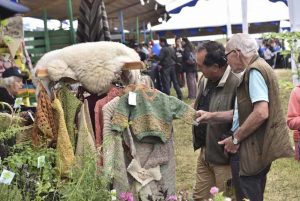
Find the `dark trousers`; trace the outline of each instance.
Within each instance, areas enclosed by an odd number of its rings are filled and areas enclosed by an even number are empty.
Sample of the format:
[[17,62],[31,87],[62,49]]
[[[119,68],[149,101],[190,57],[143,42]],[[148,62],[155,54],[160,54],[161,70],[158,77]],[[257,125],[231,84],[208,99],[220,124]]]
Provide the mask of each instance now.
[[153,63],[155,64],[152,64],[151,68],[151,72],[150,76],[154,84],[154,87],[160,91],[162,91],[161,80],[161,78],[158,64],[157,63]]
[[252,201],[263,201],[263,197],[266,183],[267,175],[270,169],[271,165],[269,165],[259,173],[257,175],[247,176],[240,176],[239,173],[239,155],[237,154],[232,154],[230,163],[232,172],[232,178],[235,189],[235,192],[237,201],[243,201],[244,197]]
[[170,95],[171,82],[172,82],[176,92],[178,99],[182,100],[182,93],[176,77],[176,74],[174,66],[170,66],[172,67],[165,68],[163,67],[160,72],[161,73],[161,77],[163,92],[168,95]]

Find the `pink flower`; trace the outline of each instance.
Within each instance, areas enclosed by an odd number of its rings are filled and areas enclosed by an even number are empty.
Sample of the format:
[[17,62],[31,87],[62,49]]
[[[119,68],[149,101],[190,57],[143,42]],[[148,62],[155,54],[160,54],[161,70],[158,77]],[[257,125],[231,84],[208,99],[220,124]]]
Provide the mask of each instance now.
[[133,198],[133,197],[132,193],[128,192],[122,192],[120,195],[120,200],[123,201],[134,201]]
[[210,190],[210,192],[214,197],[219,191],[219,189],[218,188],[214,186],[214,188],[213,186]]
[[176,195],[170,195],[169,197],[168,195],[167,201],[177,201],[177,199]]

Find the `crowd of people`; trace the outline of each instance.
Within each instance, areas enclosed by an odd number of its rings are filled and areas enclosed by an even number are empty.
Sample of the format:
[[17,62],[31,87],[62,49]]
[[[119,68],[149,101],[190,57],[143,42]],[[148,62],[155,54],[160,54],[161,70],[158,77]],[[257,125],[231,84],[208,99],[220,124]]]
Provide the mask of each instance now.
[[284,57],[280,54],[283,49],[281,42],[277,39],[272,39],[272,38],[270,39],[266,39],[262,40],[262,42],[258,50],[260,57],[266,60],[266,61],[272,68],[279,67],[283,67],[285,66],[284,61]]
[[[176,92],[178,99],[183,100],[183,94],[181,88],[187,85],[188,91],[188,99],[195,100],[197,91],[197,72],[195,54],[195,48],[188,38],[184,38],[176,37],[174,46],[170,45],[165,38],[159,38],[159,44],[151,44],[152,48],[145,44],[135,44],[134,49],[139,53],[141,60],[150,64],[150,75],[154,84],[155,88],[163,92],[168,95],[170,95],[170,90],[173,85]],[[159,48],[157,52],[155,48]]]

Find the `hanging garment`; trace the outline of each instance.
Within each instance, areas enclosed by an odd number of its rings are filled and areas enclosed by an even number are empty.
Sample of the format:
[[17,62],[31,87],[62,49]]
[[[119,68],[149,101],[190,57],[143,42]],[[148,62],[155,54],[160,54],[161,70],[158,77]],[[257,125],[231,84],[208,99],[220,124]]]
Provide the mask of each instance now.
[[61,103],[58,99],[54,99],[52,105],[54,112],[55,122],[57,126],[57,131],[58,135],[57,136],[57,143],[56,147],[57,153],[57,162],[56,164],[58,168],[59,173],[61,177],[67,177],[69,172],[74,164],[75,160],[75,158],[72,145],[68,133],[64,117],[65,117],[63,109]]
[[77,41],[78,43],[89,42],[101,41],[105,40],[106,41],[110,41],[111,39],[109,28],[106,11],[105,8],[104,0],[81,0],[79,11],[78,25],[77,34]]
[[[176,191],[175,190],[175,162],[173,142],[173,135],[167,143],[163,144],[168,151],[168,161],[160,165],[158,159],[155,164],[153,162],[153,167],[159,166],[161,176],[161,180],[153,180],[149,183],[143,186],[141,182],[138,181],[130,174],[127,175],[130,186],[130,191],[135,195],[140,197],[142,201],[148,201],[148,195],[152,196],[153,200],[158,200],[163,198],[161,192],[167,192],[168,195],[174,195]],[[133,162],[133,159],[137,161],[141,168],[147,170],[151,169],[151,167],[146,167],[145,165],[157,159],[153,158],[156,154],[155,148],[156,144],[143,143],[137,140],[137,139],[128,126],[122,134],[124,141],[124,147],[129,147],[129,150],[124,148],[125,154],[124,153],[126,168]],[[159,173],[154,171],[156,175]],[[139,199],[135,196],[135,200]],[[120,182],[119,180],[115,182]]]
[[80,157],[83,157],[84,155],[92,153],[92,154],[96,154],[96,148],[95,143],[93,130],[88,107],[88,103],[87,100],[85,100],[78,115],[78,137],[75,155],[77,157],[79,157],[78,161],[80,162]]
[[129,189],[129,184],[126,169],[125,162],[125,158],[124,154],[125,154],[122,143],[122,136],[118,133],[111,130],[111,120],[113,116],[116,107],[120,98],[116,97],[106,104],[103,108],[103,166],[103,171],[109,175],[113,183],[113,187],[117,192],[118,194],[122,192],[128,192],[130,188]]
[[33,144],[36,146],[54,146],[56,142],[57,138],[57,128],[55,123],[54,118],[53,112],[50,99],[44,87],[40,86],[40,90],[38,96],[38,102],[36,110],[35,118],[35,122],[32,135]]
[[[92,125],[93,133],[95,133],[95,106],[97,101],[100,100],[106,96],[106,94],[102,94],[98,95],[94,94],[91,94],[91,95],[85,98],[85,100],[87,100],[88,107],[90,118]],[[95,139],[95,136],[94,137]]]
[[77,134],[76,130],[78,130],[76,125],[75,123],[75,119],[77,112],[78,112],[81,105],[82,104],[67,87],[66,85],[62,85],[61,89],[59,89],[57,93],[58,95],[58,99],[60,100],[64,113],[64,118],[70,139],[74,151],[75,151],[76,143],[75,143],[77,139]]
[[103,133],[102,134],[103,128],[103,112],[102,110],[103,106],[116,97],[121,95],[121,89],[114,87],[112,88],[111,88],[106,97],[103,98],[97,101],[94,109],[95,115],[95,134],[96,144],[97,146],[101,146],[102,145]]
[[170,138],[172,130],[172,121],[179,118],[192,125],[194,122],[196,111],[192,108],[183,102],[174,97],[165,94],[155,89],[151,89],[144,86],[139,86],[135,89],[136,99],[136,105],[129,105],[128,100],[130,98],[128,93],[122,96],[116,109],[114,117],[112,121],[112,129],[116,131],[121,132],[130,125],[132,130],[134,134],[138,140],[146,142],[150,142],[154,139],[157,138],[161,140],[161,142],[166,143]]

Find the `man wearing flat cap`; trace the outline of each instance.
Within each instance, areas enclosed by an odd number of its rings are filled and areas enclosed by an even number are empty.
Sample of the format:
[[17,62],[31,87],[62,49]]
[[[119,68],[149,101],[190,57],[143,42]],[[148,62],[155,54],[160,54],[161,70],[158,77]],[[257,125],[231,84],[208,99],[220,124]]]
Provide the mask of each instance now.
[[12,106],[14,106],[15,101],[17,93],[23,86],[23,79],[25,79],[27,77],[23,74],[22,74],[18,67],[12,67],[7,69],[3,72],[2,77],[0,83],[0,102],[5,102]]

